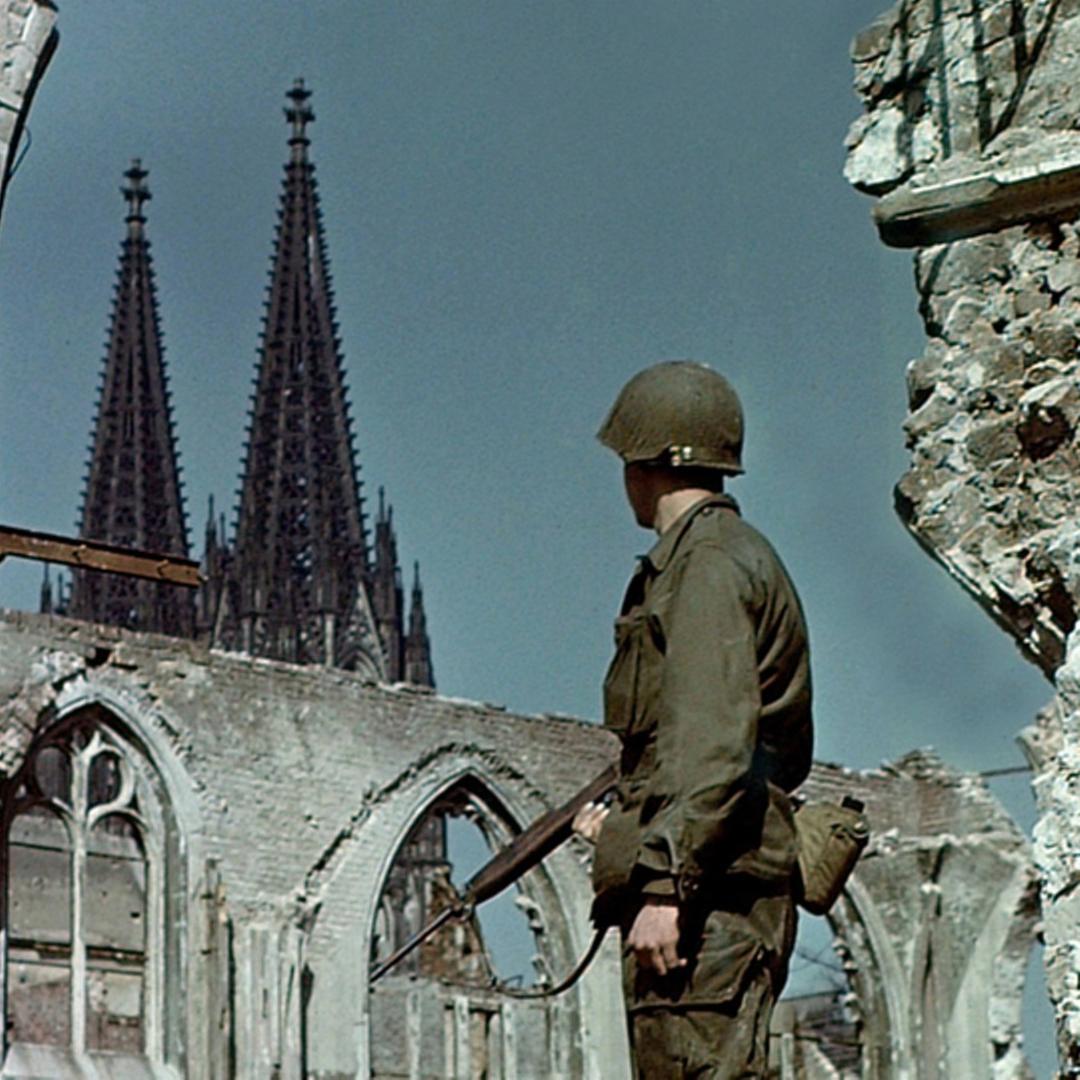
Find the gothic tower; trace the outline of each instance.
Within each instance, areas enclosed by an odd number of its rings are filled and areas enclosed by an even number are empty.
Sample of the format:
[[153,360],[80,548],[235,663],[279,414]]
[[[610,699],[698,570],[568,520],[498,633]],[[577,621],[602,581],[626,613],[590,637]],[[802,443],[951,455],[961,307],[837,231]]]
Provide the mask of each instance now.
[[[178,556],[187,557],[188,547],[179,473],[144,208],[151,195],[145,184],[147,174],[137,159],[124,175],[127,182],[122,189],[128,208],[113,308],[78,530],[81,537]],[[66,611],[75,618],[188,637],[193,631],[193,605],[188,592],[173,585],[90,571],[74,571]]]
[[282,191],[233,545],[229,546],[210,512],[205,567],[208,583],[200,603],[200,629],[220,646],[299,663],[319,663],[364,671],[377,678],[399,682],[404,676],[404,648],[399,585],[396,605],[384,586],[398,575],[395,540],[389,520],[377,522],[378,562],[372,560],[351,428],[314,167],[309,158],[310,93],[300,79],[288,93],[289,153]]

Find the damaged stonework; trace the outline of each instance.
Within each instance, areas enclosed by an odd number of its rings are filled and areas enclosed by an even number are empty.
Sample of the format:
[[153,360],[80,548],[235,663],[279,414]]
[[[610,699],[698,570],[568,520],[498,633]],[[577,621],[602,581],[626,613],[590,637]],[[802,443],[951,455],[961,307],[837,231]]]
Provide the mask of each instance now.
[[[131,1076],[333,1078],[397,1075],[407,1054],[428,1074],[478,1076],[485,1054],[498,1048],[507,1076],[548,1077],[555,1061],[562,1075],[607,1079],[627,1067],[617,965],[599,964],[568,997],[551,1004],[501,1005],[494,1023],[492,989],[421,980],[413,1010],[416,1038],[411,1045],[371,1038],[371,1022],[393,1012],[393,993],[371,994],[367,983],[378,905],[392,864],[408,833],[432,806],[461,789],[484,811],[491,836],[507,836],[577,790],[583,773],[601,773],[614,751],[609,734],[578,722],[514,716],[476,703],[452,701],[415,689],[374,685],[354,673],[211,652],[193,643],[42,617],[10,615],[0,621],[0,681],[6,705],[0,736],[9,747],[2,805],[11,863],[6,1003],[9,1039],[0,1075],[69,1075],[66,1047],[81,1039],[84,1056],[125,1039]],[[68,803],[68,761],[86,760],[101,745],[83,782],[91,803],[115,798],[109,767],[92,765],[103,752],[138,780],[139,846],[135,851],[124,832],[98,839],[101,854],[116,852],[139,869],[137,895],[127,876],[102,878],[76,902],[86,907],[84,976],[73,966],[71,978],[94,980],[94,930],[107,915],[89,909],[94,897],[114,898],[106,910],[121,914],[134,902],[158,934],[125,946],[132,981],[141,978],[143,1009],[130,1014],[117,984],[74,1026],[66,1025],[64,950],[54,960],[56,928],[48,913],[66,905],[63,840],[42,835],[50,819],[19,814],[40,789],[58,805]],[[541,911],[537,948],[548,971],[565,972],[588,943],[591,890],[581,850],[571,844],[524,881],[525,897]],[[61,1047],[19,1041],[18,1033],[52,1032]],[[131,932],[127,923],[107,929],[112,936]]]
[[40,719],[54,704],[65,682],[83,670],[86,665],[85,658],[72,654],[58,652],[44,654],[33,664],[27,676],[11,685],[0,685],[0,777],[9,781],[25,757]]
[[1080,1072],[1080,903],[1080,643],[1076,630],[1080,583],[1080,533],[1076,526],[1080,481],[1080,239],[1076,223],[1080,203],[1080,6],[1073,0],[903,0],[854,41],[855,83],[867,111],[851,128],[846,176],[859,189],[882,197],[874,214],[885,242],[915,247],[916,286],[929,342],[907,371],[910,413],[904,427],[913,462],[896,489],[897,512],[916,538],[976,599],[1056,685],[1058,698],[1026,739],[1041,813],[1034,849],[1043,884],[1048,981],[1057,1016],[1061,1059],[1069,1075]]
[[[492,707],[364,681],[358,673],[224,654],[187,642],[53,618],[9,613],[0,618],[1,744],[10,747],[0,788],[0,856],[7,864],[5,1012],[7,1039],[0,1076],[76,1076],[68,1048],[79,1041],[83,1060],[107,1050],[132,1076],[317,1080],[420,1077],[616,1080],[628,1076],[617,941],[613,934],[578,987],[553,1002],[512,1000],[463,966],[389,975],[373,988],[368,981],[384,891],[405,841],[434,806],[464,806],[494,847],[601,772],[617,750],[610,732],[564,718],[516,716]],[[864,1078],[984,1075],[999,1080],[1026,1078],[1018,1026],[1024,966],[1033,933],[1033,875],[1025,841],[978,779],[954,774],[929,755],[919,754],[869,774],[817,765],[805,791],[810,798],[855,795],[866,802],[874,839],[831,920],[852,992],[848,1005]],[[590,939],[588,850],[577,840],[563,847],[523,880],[521,903],[534,929],[539,971],[548,982],[569,970]],[[134,807],[138,844],[124,820],[103,835],[87,829],[87,861],[98,859],[94,887],[70,899],[60,837],[46,814],[25,812],[39,789],[61,807],[73,783],[85,806]],[[66,954],[49,914],[74,903],[81,910],[69,978],[88,985],[78,1024],[67,1029]],[[809,1075],[800,1063],[813,1032],[787,1030],[791,1076]],[[110,967],[98,970],[102,933],[112,942]]]
[[20,142],[35,91],[57,45],[58,34],[55,28],[57,13],[55,5],[48,0],[0,0],[0,211],[20,146]]
[[859,773],[817,764],[805,789],[806,797],[837,800],[854,791],[865,803],[873,839],[830,919],[852,991],[862,1042],[862,1077],[987,1077],[996,1080],[1017,1080],[1031,1076],[1022,1052],[1020,998],[1038,912],[1036,881],[1025,838],[978,778],[954,773],[929,752],[916,752],[879,771]]

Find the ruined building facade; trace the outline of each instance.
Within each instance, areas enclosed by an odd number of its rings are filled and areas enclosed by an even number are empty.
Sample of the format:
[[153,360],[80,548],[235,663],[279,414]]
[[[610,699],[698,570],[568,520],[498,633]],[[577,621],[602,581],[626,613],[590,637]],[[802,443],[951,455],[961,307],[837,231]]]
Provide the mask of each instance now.
[[[430,908],[445,902],[441,820],[467,815],[495,847],[603,768],[616,752],[611,734],[590,724],[507,712],[387,681],[385,637],[355,669],[288,662],[341,642],[340,586],[283,591],[286,613],[307,612],[292,634],[273,596],[237,586],[235,606],[223,583],[239,581],[236,545],[212,519],[207,565],[220,588],[201,597],[199,626],[232,626],[290,657],[242,655],[192,640],[53,616],[0,614],[0,1076],[341,1080],[366,1077],[620,1080],[628,1075],[616,939],[611,935],[582,983],[556,1001],[514,999],[487,976],[479,937],[461,926],[455,944],[372,987],[369,963],[408,922],[398,886],[411,857]],[[912,372],[915,467],[900,504],[914,530],[1053,670],[1061,697],[1032,740],[1045,816],[1037,839],[1053,985],[1066,1037],[1075,1018],[1074,807],[1077,688],[1070,619],[1069,515],[1054,509],[1070,497],[1073,401],[1054,373],[1071,374],[1069,277],[1076,236],[1066,220],[931,247],[919,256],[932,348]],[[836,799],[851,791],[865,800],[874,839],[830,918],[847,983],[842,1016],[809,1025],[806,1002],[782,1009],[771,1045],[780,1078],[1028,1078],[1019,1032],[1022,977],[1035,927],[1035,877],[1025,840],[977,778],[955,774],[923,753],[866,774],[817,765],[805,793]],[[882,226],[906,228],[928,189],[935,227],[957,207],[955,186],[901,188],[941,143],[942,116],[998,124],[993,93],[1010,93],[1009,61],[1036,104],[1031,146],[1070,108],[1071,81],[1038,76],[1057,43],[1070,55],[1074,15],[1066,3],[997,6],[914,1],[878,24],[857,43],[860,82],[871,108],[854,137],[853,174],[865,188],[911,197]],[[522,881],[541,982],[565,972],[590,937],[588,850],[572,841]],[[970,229],[1004,191],[1065,195],[1052,163],[994,173],[947,227]],[[56,14],[45,0],[0,0],[0,46],[31,71],[47,16]],[[374,563],[396,570],[366,592],[375,630],[403,610],[388,508],[377,520]],[[0,85],[19,123],[29,95],[3,66]],[[416,604],[399,656],[424,636],[423,604]],[[967,63],[971,32],[1002,70]],[[959,106],[980,78],[991,88],[990,105]],[[293,569],[316,565],[316,539],[298,544]],[[267,379],[306,385],[278,356]],[[1026,447],[1015,472],[994,438]],[[1024,112],[1023,87],[1002,114],[1009,125]],[[293,138],[305,137],[310,118],[292,117]],[[952,514],[980,499],[987,513]]]
[[916,282],[927,347],[908,367],[909,414],[905,427],[912,463],[897,487],[897,511],[915,537],[970,593],[1051,681],[1057,694],[1024,737],[1041,816],[1035,831],[1035,855],[1041,878],[1048,983],[1057,1018],[1060,1058],[1068,1076],[1080,1074],[1080,632],[1080,540],[1076,512],[1080,494],[1080,151],[1080,7],[1069,0],[965,0],[903,0],[875,21],[853,43],[857,88],[866,110],[849,135],[848,177],[858,188],[878,197],[873,213],[885,242],[915,249]]
[[0,4],[0,123],[0,210],[2,208],[8,184],[23,151],[22,140],[30,107],[36,90],[55,51],[59,36],[56,29],[57,13],[55,5],[47,0],[3,0]]
[[[393,915],[386,906],[402,851],[433,816],[467,815],[494,848],[602,770],[617,752],[614,736],[594,724],[519,715],[409,687],[370,683],[360,673],[247,657],[186,641],[46,616],[0,615],[0,851],[5,877],[0,997],[6,1021],[0,1077],[109,1075],[259,1080],[391,1080],[620,1080],[628,1076],[617,937],[612,933],[582,983],[556,1000],[515,999],[490,977],[480,941],[468,926],[448,927],[455,944],[372,985],[368,974]],[[874,840],[830,918],[847,982],[843,1031],[789,1017],[773,1039],[773,1060],[782,1079],[968,1077],[1027,1079],[1019,1032],[1022,982],[1035,924],[1035,881],[1026,841],[978,778],[956,775],[927,755],[917,754],[869,774],[816,765],[805,792],[811,798],[865,798]],[[574,840],[523,879],[518,903],[528,912],[539,981],[549,983],[568,971],[590,939],[588,848]]]

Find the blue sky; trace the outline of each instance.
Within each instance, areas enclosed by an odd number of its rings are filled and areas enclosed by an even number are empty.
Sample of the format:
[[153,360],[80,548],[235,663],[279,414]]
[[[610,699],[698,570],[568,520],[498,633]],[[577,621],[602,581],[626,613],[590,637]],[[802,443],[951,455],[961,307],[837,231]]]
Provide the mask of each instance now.
[[[929,744],[959,768],[988,769],[1023,763],[1012,739],[1052,691],[1012,644],[906,534],[892,511],[892,486],[903,472],[904,364],[923,350],[910,255],[883,248],[869,220],[870,203],[841,178],[844,131],[858,113],[846,51],[852,34],[879,13],[881,0],[754,4],[675,0],[489,4],[473,0],[263,0],[258,4],[153,0],[62,3],[61,44],[33,107],[30,148],[9,190],[1,236],[0,513],[11,524],[65,532],[74,528],[123,220],[121,174],[136,155],[150,171],[149,222],[192,539],[199,550],[209,494],[232,516],[286,141],[283,92],[302,74],[313,91],[312,153],[320,186],[362,474],[370,508],[381,484],[394,506],[403,564],[421,560],[439,689],[520,710],[596,717],[613,613],[635,556],[651,544],[624,507],[618,464],[593,438],[609,402],[632,372],[661,358],[695,357],[726,373],[742,395],[748,418],[747,475],[732,486],[748,517],[774,541],[803,595],[813,639],[820,758],[866,768]],[[36,607],[40,568],[0,565],[0,605]],[[1033,818],[1024,777],[994,784],[1025,825]]]

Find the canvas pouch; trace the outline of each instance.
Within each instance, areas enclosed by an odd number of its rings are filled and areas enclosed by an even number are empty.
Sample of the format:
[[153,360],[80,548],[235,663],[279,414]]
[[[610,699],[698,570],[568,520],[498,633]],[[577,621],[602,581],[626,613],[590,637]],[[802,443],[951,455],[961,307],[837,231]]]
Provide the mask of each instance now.
[[808,802],[796,808],[795,819],[799,868],[797,898],[800,905],[811,914],[823,915],[832,907],[850,876],[869,839],[869,827],[862,812],[863,803],[846,796],[842,804],[826,802]]

